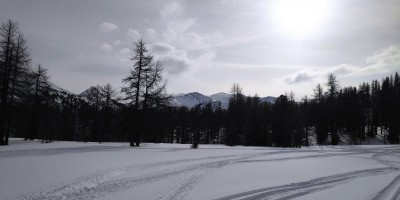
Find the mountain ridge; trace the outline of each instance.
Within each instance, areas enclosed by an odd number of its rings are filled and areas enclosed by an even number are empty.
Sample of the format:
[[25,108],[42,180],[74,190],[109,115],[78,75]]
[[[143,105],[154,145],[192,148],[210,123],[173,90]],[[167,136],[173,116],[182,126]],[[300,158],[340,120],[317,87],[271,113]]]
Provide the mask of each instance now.
[[[229,100],[232,95],[228,93],[221,92],[207,96],[198,92],[191,92],[185,93],[173,94],[171,99],[169,102],[171,106],[176,107],[182,107],[184,106],[188,108],[192,108],[196,106],[196,105],[210,103],[216,104],[220,103],[222,108],[227,109],[229,104]],[[53,83],[50,83],[52,90],[60,93],[73,95],[76,97],[86,101],[88,100],[87,97],[88,93],[95,88],[92,86],[82,92],[78,94],[75,94],[58,86]],[[266,97],[260,97],[260,102],[265,102],[274,103],[277,97],[268,96]]]
[[[229,99],[230,99],[232,95],[227,93],[221,92],[211,95],[207,96],[202,94],[198,92],[192,92],[188,93],[182,93],[175,95],[171,96],[174,97],[170,100],[170,104],[177,107],[184,106],[191,108],[199,104],[203,104],[211,102],[211,103],[215,103],[219,102],[224,109],[228,108],[229,103]],[[276,97],[268,96],[266,97],[260,97],[260,102],[265,102],[274,103],[276,99]]]

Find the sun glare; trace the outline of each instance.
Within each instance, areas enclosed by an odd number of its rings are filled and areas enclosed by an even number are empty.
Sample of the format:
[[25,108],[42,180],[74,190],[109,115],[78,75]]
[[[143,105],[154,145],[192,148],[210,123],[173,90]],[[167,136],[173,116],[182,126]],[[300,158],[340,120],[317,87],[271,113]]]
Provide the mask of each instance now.
[[329,14],[329,9],[328,0],[277,0],[273,2],[272,9],[272,17],[274,21],[275,25],[278,30],[283,33],[294,36],[311,36],[321,29]]

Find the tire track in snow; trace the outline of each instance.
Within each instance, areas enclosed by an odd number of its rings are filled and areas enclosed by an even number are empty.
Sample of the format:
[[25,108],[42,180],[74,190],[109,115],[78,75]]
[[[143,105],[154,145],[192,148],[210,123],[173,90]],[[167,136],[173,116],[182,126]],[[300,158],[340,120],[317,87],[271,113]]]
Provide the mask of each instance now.
[[[390,183],[373,198],[373,200],[400,200],[400,175],[399,175],[394,178],[392,182]],[[398,172],[400,169],[399,162],[396,162],[383,159],[381,158],[388,155],[398,157],[398,153],[400,153],[400,148],[396,147],[398,148],[387,149],[386,151],[378,153],[372,156],[373,159],[383,164],[393,168],[397,170]]]
[[[117,192],[130,189],[136,186],[149,183],[176,175],[182,175],[189,174],[190,176],[178,185],[176,189],[166,195],[163,199],[181,199],[185,197],[186,193],[206,175],[213,169],[220,168],[232,164],[244,162],[248,159],[256,157],[269,155],[291,153],[297,152],[299,153],[310,152],[325,153],[324,157],[357,154],[365,154],[372,153],[385,155],[394,149],[389,149],[383,152],[369,151],[345,151],[340,151],[343,153],[329,153],[329,151],[310,150],[302,151],[286,150],[251,154],[220,156],[208,157],[192,159],[185,159],[152,163],[148,164],[131,166],[100,171],[94,174],[76,179],[71,182],[53,187],[38,193],[34,193],[23,196],[17,199],[23,199],[27,200],[34,199],[93,199]],[[294,188],[288,189],[291,191],[284,193],[279,193],[280,195],[285,194],[282,198],[290,199],[296,197],[308,194],[335,186],[336,182],[341,183],[339,179],[335,181],[326,183],[325,186],[313,186],[309,184],[306,188],[298,186],[295,193],[290,193]],[[154,167],[159,167],[188,162],[212,160],[210,159],[225,159],[225,160],[201,163],[167,170],[155,171],[149,173],[141,176],[133,176],[133,172]],[[265,196],[265,190],[255,194],[254,192],[249,194],[251,196],[258,195]],[[297,157],[279,158],[276,160],[300,159]],[[374,156],[375,161],[382,162],[379,156]],[[354,179],[358,177],[349,177],[346,180]],[[380,174],[390,172],[379,172],[380,169],[377,169]],[[316,158],[322,155],[315,155]],[[395,170],[389,167],[387,169]],[[266,161],[273,161],[271,160],[263,160]]]
[[[94,199],[111,193],[129,189],[137,185],[149,183],[165,178],[176,175],[198,171],[200,174],[204,174],[208,169],[215,168],[219,168],[239,161],[245,159],[268,154],[269,153],[260,153],[256,154],[233,155],[209,157],[194,159],[187,159],[152,163],[139,166],[132,166],[121,168],[107,170],[103,170],[95,174],[79,178],[69,183],[56,186],[38,193],[29,194],[16,198],[19,199],[29,200],[44,199]],[[137,177],[129,177],[129,174],[137,170],[146,169],[153,167],[165,166],[187,162],[196,161],[215,159],[220,159],[225,157],[225,160],[219,161],[208,162],[192,165],[185,167],[181,167],[170,170],[164,170]],[[197,180],[200,176],[195,176],[193,180]]]
[[178,160],[166,161],[152,163],[140,165],[134,165],[123,167],[101,170],[93,174],[87,176],[83,176],[73,180],[58,185],[42,191],[37,193],[24,195],[15,199],[39,199],[44,198],[43,196],[47,195],[52,196],[55,198],[65,193],[70,193],[77,190],[81,189],[90,188],[100,184],[109,180],[124,176],[133,172],[147,169],[152,168],[166,166],[183,163],[199,161],[206,160],[219,159],[224,158],[237,157],[237,155],[229,155],[225,156],[217,156],[198,158],[182,159]]
[[[365,152],[359,153],[350,152],[342,153],[332,153],[324,152],[324,154],[320,155],[315,155],[295,157],[283,158],[268,159],[258,160],[248,160],[249,158],[270,155],[286,153],[298,153],[311,152],[315,152],[322,153],[319,151],[308,151],[310,150],[302,151],[295,151],[291,150],[289,151],[279,151],[266,153],[263,155],[259,155],[237,160],[235,163],[231,163],[231,164],[235,164],[245,162],[257,162],[274,161],[293,160],[309,158],[322,157],[340,156],[353,155],[366,154]],[[200,181],[202,177],[206,176],[206,174],[210,172],[210,168],[207,168],[206,171],[203,171],[192,176],[188,178],[180,184],[179,183],[179,187],[175,190],[169,193],[166,197],[165,197],[161,199],[166,200],[183,199],[187,192],[196,184]],[[219,168],[224,166],[220,166],[216,168]]]
[[121,179],[115,180],[111,180],[90,189],[91,190],[79,191],[73,195],[68,195],[68,199],[93,199],[98,197],[105,196],[108,194],[126,190],[133,188],[136,186],[149,183],[163,179],[179,175],[186,174],[194,174],[179,187],[168,195],[166,195],[165,199],[180,199],[184,197],[187,191],[189,191],[191,187],[199,181],[201,177],[205,176],[208,172],[212,170],[236,163],[242,160],[260,156],[262,156],[269,153],[256,153],[258,154],[243,155],[237,158],[225,159],[225,160],[202,163],[188,166],[184,167],[180,167],[170,170],[165,170],[138,177],[128,177]]
[[[194,186],[196,184],[211,171],[214,170],[230,165],[238,163],[247,159],[248,159],[261,156],[269,155],[272,153],[256,153],[258,154],[254,154],[240,157],[240,158],[235,159],[231,159],[209,163],[199,168],[200,171],[191,176],[184,181],[180,184],[179,184],[178,188],[166,195],[161,199],[165,200],[170,200],[183,199],[185,196]],[[273,152],[276,153],[278,152]],[[204,164],[199,164],[202,165]]]
[[381,191],[372,199],[374,200],[399,200],[400,198],[400,175],[396,176],[393,181]]
[[202,170],[186,179],[184,180],[186,181],[181,182],[177,188],[168,194],[166,195],[159,199],[166,200],[171,200],[182,199],[185,197],[186,193],[190,191],[203,177],[205,177],[209,170]]
[[[386,168],[379,168],[367,170],[363,170],[354,172],[319,178],[311,180],[311,181],[266,188],[235,194],[220,198],[217,200],[240,199],[254,200],[259,199],[281,199],[279,200],[291,199],[309,194],[315,192],[331,188],[339,184],[348,182],[351,180],[362,177],[378,175],[399,171],[399,166],[394,162],[383,159],[381,157],[389,155],[399,156],[395,153],[399,153],[400,148],[396,147],[392,148],[383,148],[383,151],[379,151],[382,149],[376,149],[380,152],[372,151],[367,151],[357,150],[352,152],[346,150],[344,154],[329,154],[326,156],[341,156],[339,155],[347,156],[352,155],[374,153],[370,159],[374,160],[389,167]],[[400,175],[399,175],[373,199],[376,200],[387,199],[396,200],[400,200]],[[259,160],[260,161],[291,160],[290,158],[277,158],[279,159]],[[312,155],[310,156],[298,157],[293,159],[298,159],[316,157],[320,157],[320,155]]]
[[129,175],[131,173],[140,170],[177,164],[189,162],[200,161],[205,160],[226,158],[230,158],[242,156],[248,156],[252,157],[264,155],[270,155],[300,152],[316,152],[312,150],[299,151],[289,150],[283,150],[279,151],[251,154],[233,155],[217,156],[198,158],[193,158],[176,160],[159,162],[152,163],[140,165],[135,165],[124,167],[101,170],[93,174],[75,179],[71,181],[65,182],[39,192],[28,194],[22,195],[15,199],[24,199],[28,200],[33,199],[46,199],[45,195],[57,199],[62,199],[58,197],[60,197],[64,194],[72,193],[78,190],[87,190],[103,183],[110,180]]
[[309,155],[293,157],[275,158],[266,159],[248,160],[240,161],[244,163],[261,162],[280,161],[295,160],[301,159],[316,158],[324,158],[338,156],[348,156],[352,155],[369,154],[367,153],[322,153],[314,155]]
[[340,184],[349,182],[351,180],[363,177],[372,176],[390,173],[396,170],[392,168],[389,167],[385,168],[378,168],[374,169],[362,170],[329,176],[315,179],[308,181],[289,184],[278,186],[270,187],[244,192],[223,197],[216,199],[217,200],[235,200],[233,199],[250,200],[268,199],[279,200],[287,200],[292,199],[309,194],[315,192],[331,188]]
[[387,156],[394,156],[399,157],[398,152],[399,154],[400,148],[395,148],[397,149],[393,149],[387,150],[384,152],[377,153],[372,156],[372,159],[375,160],[380,163],[390,167],[395,168],[398,170],[400,170],[400,167],[399,162],[382,159],[382,157]]

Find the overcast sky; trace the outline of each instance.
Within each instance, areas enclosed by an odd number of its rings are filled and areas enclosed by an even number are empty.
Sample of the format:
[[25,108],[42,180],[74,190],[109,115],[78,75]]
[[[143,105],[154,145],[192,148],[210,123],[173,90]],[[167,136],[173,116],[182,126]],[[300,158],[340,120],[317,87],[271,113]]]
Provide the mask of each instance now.
[[110,83],[118,89],[122,86],[121,79],[128,75],[129,67],[133,64],[128,60],[133,42],[143,37],[156,57],[165,65],[165,76],[168,80],[167,92],[176,94],[196,91],[208,95],[219,92],[228,92],[233,83],[239,83],[246,95],[277,96],[288,91],[294,91],[297,98],[312,94],[314,86],[318,83],[326,83],[327,73],[335,73],[342,86],[357,85],[363,81],[370,81],[400,71],[400,0],[274,0],[269,1],[247,0],[174,0],[120,0],[116,1],[102,0],[67,0],[63,1],[47,0],[0,0],[0,21],[5,22],[8,18],[17,21],[28,42],[34,64],[40,63],[49,70],[50,80],[57,85],[77,94],[93,85]]

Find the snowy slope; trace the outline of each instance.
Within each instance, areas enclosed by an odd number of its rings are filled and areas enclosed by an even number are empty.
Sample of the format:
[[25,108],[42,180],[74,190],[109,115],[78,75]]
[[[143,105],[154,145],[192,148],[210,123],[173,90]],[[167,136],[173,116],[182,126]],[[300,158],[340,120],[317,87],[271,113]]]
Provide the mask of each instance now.
[[94,101],[95,96],[94,98],[93,94],[96,94],[98,89],[93,86],[91,86],[91,87],[87,89],[78,95],[78,97],[82,99],[87,102]]
[[73,94],[73,93],[56,85],[54,83],[48,82],[50,86],[50,88],[54,91],[56,91],[60,93]]
[[266,96],[268,97],[263,97],[261,98],[261,102],[264,102],[275,103],[275,102],[277,98],[276,97]]
[[230,94],[225,93],[221,92],[221,93],[214,94],[209,97],[211,98],[215,101],[219,101],[220,102],[222,107],[224,108],[228,108],[229,103],[229,99],[230,99],[232,95]]
[[296,149],[254,147],[228,147],[220,145],[200,145],[200,149],[189,149],[190,145],[170,144],[144,144],[140,147],[132,148],[123,143],[103,143],[56,142],[48,144],[13,139],[10,146],[0,146],[0,199],[22,199],[26,200],[45,199],[114,199],[118,200],[131,199],[220,199],[291,199],[295,198],[312,200],[317,199],[398,199],[400,195],[400,165],[398,161],[400,149],[398,145],[315,147]]
[[55,83],[48,82],[48,83],[50,87],[50,93],[55,99],[53,100],[59,104],[60,104],[59,106],[61,106],[61,104],[63,102],[63,100],[68,99],[70,100],[73,99],[75,100],[80,99],[79,96],[54,84]]
[[174,97],[173,101],[179,102],[180,104],[185,106],[189,108],[191,108],[199,104],[203,104],[211,102],[214,102],[212,98],[209,97],[204,95],[197,92],[193,92],[191,93],[185,94],[181,94],[177,96]]
[[77,96],[84,97],[90,94],[92,91],[97,90],[94,86],[91,86],[91,87],[80,93],[80,94]]

